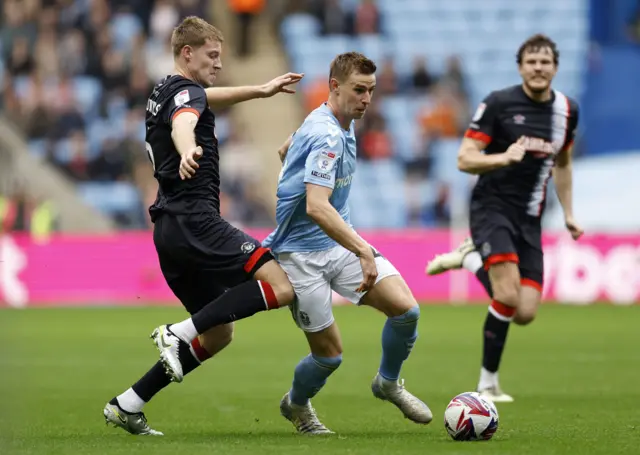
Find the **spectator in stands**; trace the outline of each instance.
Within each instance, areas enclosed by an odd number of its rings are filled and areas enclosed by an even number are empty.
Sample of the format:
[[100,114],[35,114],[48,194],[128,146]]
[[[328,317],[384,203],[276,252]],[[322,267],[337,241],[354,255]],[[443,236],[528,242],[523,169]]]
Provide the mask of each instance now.
[[13,45],[11,49],[11,52],[7,61],[7,68],[8,72],[16,76],[23,76],[31,73],[34,69],[34,60],[31,52],[29,48],[29,39],[25,36],[17,36],[13,41]]
[[238,31],[237,41],[238,49],[238,54],[241,58],[251,55],[252,43],[252,25],[255,21],[256,17],[261,13],[265,6],[265,0],[228,0],[231,10],[235,13],[237,20],[236,26]]
[[43,139],[52,136],[54,131],[55,117],[51,101],[51,97],[47,95],[47,90],[44,85],[43,79],[35,69],[28,78],[24,80],[24,91],[21,97],[15,92],[15,85],[17,85],[17,80],[13,79],[14,85],[11,92],[15,93],[19,104],[18,109],[12,110],[15,114],[12,118],[25,132],[31,139]]
[[[209,1],[192,0],[5,0],[2,4],[2,24],[0,28],[1,57],[5,73],[1,79],[0,108],[11,113],[10,118],[24,133],[34,154],[42,157],[71,180],[81,185],[99,180],[109,192],[111,182],[131,182],[139,188],[140,203],[130,205],[131,214],[112,214],[124,227],[148,227],[147,208],[155,196],[156,185],[144,145],[144,111],[151,86],[174,69],[169,41],[172,30],[181,17],[188,14],[205,15]],[[245,206],[244,198],[252,199],[246,205],[260,220],[265,210],[262,201],[254,195],[257,191],[252,188],[239,188],[235,201],[238,206]],[[229,111],[219,110],[216,114],[216,132],[223,147],[228,136]],[[242,221],[257,217],[243,212]]]
[[82,182],[90,180],[89,166],[88,149],[87,139],[83,131],[77,131],[72,133],[67,142],[60,143],[67,149],[68,158],[63,157],[65,153],[56,153],[51,157],[53,164],[59,167],[70,178],[75,181]]
[[460,109],[460,105],[455,95],[454,89],[445,84],[439,83],[434,89],[433,103],[428,105],[423,108],[419,115],[419,121],[424,133],[425,137],[432,139],[441,138],[455,138],[460,136],[462,130],[461,126],[463,114]]
[[466,84],[466,80],[459,57],[455,56],[451,56],[447,58],[445,71],[439,82],[448,85],[453,89],[456,96],[460,98],[460,101],[466,101],[468,96]]
[[271,225],[271,218],[266,212],[258,189],[260,181],[263,177],[260,163],[254,159],[255,152],[252,148],[250,137],[245,127],[241,124],[231,122],[228,140],[220,150],[221,161],[220,166],[220,171],[224,178],[221,185],[221,189],[226,195],[228,213],[236,224]]
[[368,35],[380,33],[380,14],[378,8],[373,0],[361,0],[355,9],[354,22],[354,30],[356,35]]
[[69,136],[75,132],[84,130],[86,125],[83,116],[79,110],[75,92],[71,78],[63,74],[54,90],[55,96],[52,97],[51,104],[52,113],[54,117],[53,131],[48,136],[57,140],[61,140]]
[[374,160],[391,158],[393,154],[391,142],[384,118],[377,111],[367,112],[367,120],[364,124],[363,128],[358,132],[358,158],[365,160]]
[[305,109],[306,113],[309,113],[318,107],[323,103],[327,101],[329,93],[329,86],[326,77],[320,77],[311,82],[305,91]]
[[382,62],[380,70],[377,72],[376,81],[376,98],[394,94],[398,92],[398,77],[395,69],[394,60],[390,57],[385,57]]
[[15,232],[29,232],[33,241],[40,242],[46,242],[49,238],[51,232],[58,229],[58,218],[54,206],[48,199],[41,197],[33,197],[25,191],[24,183],[14,181],[13,187],[5,194],[0,193],[0,234]]
[[417,56],[414,60],[413,72],[411,76],[411,84],[413,89],[418,92],[424,93],[433,87],[436,81],[433,75],[428,70],[426,57],[422,56]]
[[350,25],[351,19],[346,11],[342,7],[340,0],[311,0],[310,9],[319,20],[322,25],[321,33],[325,35],[344,34],[350,34],[352,28]]

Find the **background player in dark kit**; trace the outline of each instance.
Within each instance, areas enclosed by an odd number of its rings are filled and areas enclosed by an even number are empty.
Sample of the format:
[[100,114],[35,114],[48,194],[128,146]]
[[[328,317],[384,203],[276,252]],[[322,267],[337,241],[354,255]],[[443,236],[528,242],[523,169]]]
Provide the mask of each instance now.
[[156,393],[173,381],[180,382],[184,376],[230,343],[233,331],[232,322],[267,309],[273,309],[290,304],[294,297],[293,290],[285,274],[267,249],[262,248],[260,242],[232,226],[219,216],[219,158],[215,128],[215,114],[209,109],[257,98],[272,96],[280,92],[295,93],[289,86],[299,81],[303,75],[291,73],[281,76],[260,87],[210,88],[221,68],[222,34],[212,25],[197,17],[188,17],[173,31],[172,40],[176,71],[156,85],[148,101],[146,121],[146,146],[159,186],[157,197],[150,210],[154,226],[154,241],[162,271],[168,285],[193,317],[172,326],[163,325],[154,330],[152,337],[161,354],[161,360],[127,391],[110,401],[103,410],[106,421],[135,434],[162,434],[148,427],[142,408]]
[[523,84],[493,92],[479,105],[460,148],[458,162],[460,171],[480,175],[472,194],[470,209],[470,237],[456,250],[436,257],[427,266],[426,272],[431,275],[463,267],[475,273],[493,300],[484,325],[483,359],[478,391],[495,402],[510,402],[514,399],[500,390],[497,373],[510,322],[525,325],[533,321],[541,301],[543,282],[543,256],[541,240],[541,218],[545,205],[547,184],[552,174],[564,213],[566,226],[575,241],[582,235],[582,230],[574,219],[572,203],[572,147],[579,115],[577,103],[558,91],[551,89],[551,83],[558,69],[559,53],[554,42],[544,35],[535,35],[522,44],[516,56]]

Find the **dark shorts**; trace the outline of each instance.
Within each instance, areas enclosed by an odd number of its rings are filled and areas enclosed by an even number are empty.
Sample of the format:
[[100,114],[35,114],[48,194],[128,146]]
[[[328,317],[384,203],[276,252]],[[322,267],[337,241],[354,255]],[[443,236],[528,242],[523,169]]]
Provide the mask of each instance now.
[[517,212],[507,207],[486,206],[474,201],[471,206],[470,219],[470,226],[471,234],[475,247],[482,257],[486,269],[497,263],[513,262],[518,264],[522,282],[537,289],[542,290],[544,270],[540,220]]
[[273,258],[269,250],[262,247],[259,241],[232,226],[218,215],[207,214],[187,215],[175,215],[163,214],[154,223],[154,241],[162,272],[169,286],[188,311],[193,314],[231,288],[250,280],[258,269]]

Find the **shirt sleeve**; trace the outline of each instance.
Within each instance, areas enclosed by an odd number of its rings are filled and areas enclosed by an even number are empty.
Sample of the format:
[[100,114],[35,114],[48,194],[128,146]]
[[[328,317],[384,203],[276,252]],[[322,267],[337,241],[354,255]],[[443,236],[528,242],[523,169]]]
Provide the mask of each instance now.
[[491,92],[478,106],[473,116],[470,124],[465,134],[465,137],[481,141],[487,145],[491,143],[494,131],[494,127],[499,111],[499,106],[496,94]]
[[[305,172],[304,183],[310,183],[334,189],[337,164],[342,155],[343,145],[343,140],[336,126],[335,130],[330,128],[325,134],[317,134],[312,137],[309,143],[309,153],[305,162]],[[333,135],[334,130],[337,134]]]
[[576,102],[570,99],[569,104],[569,117],[566,137],[563,146],[562,150],[564,151],[570,149],[573,145],[577,132],[579,121],[579,108]]
[[166,119],[170,125],[174,119],[182,112],[191,112],[199,118],[200,116],[208,106],[204,89],[197,85],[193,84],[191,85],[183,86],[172,95],[169,99],[167,109],[165,110],[167,117]]

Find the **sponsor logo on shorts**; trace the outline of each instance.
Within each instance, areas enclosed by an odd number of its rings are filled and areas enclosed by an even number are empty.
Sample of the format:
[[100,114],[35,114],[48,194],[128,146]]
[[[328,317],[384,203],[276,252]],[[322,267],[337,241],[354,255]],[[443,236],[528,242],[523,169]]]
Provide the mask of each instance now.
[[313,170],[311,173],[313,176],[327,180],[331,180],[331,175],[329,174],[323,173]]
[[311,322],[309,317],[307,313],[303,311],[299,311],[298,316],[300,323],[306,327],[308,327],[309,326]]
[[241,245],[241,250],[244,254],[248,254],[255,250],[255,246],[253,243],[249,242],[246,242]]

